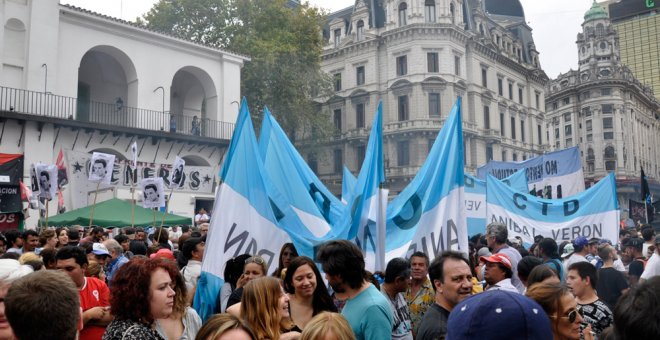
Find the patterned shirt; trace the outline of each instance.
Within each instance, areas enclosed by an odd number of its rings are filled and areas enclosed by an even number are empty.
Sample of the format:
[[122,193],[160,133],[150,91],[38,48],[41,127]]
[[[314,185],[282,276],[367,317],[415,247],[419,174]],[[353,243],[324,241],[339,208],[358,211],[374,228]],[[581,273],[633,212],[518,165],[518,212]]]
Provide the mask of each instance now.
[[613,314],[610,309],[602,300],[599,299],[589,304],[578,304],[582,312],[584,321],[581,325],[581,329],[584,329],[589,323],[591,326],[593,331],[596,335],[597,338],[604,329],[610,326],[613,322]]
[[435,292],[430,281],[427,276],[422,284],[422,286],[413,298],[410,286],[405,293],[404,297],[409,306],[413,330],[413,334],[416,334],[424,314],[427,310],[435,301]]
[[103,335],[102,340],[165,340],[157,332],[156,330],[145,324],[129,320],[114,319],[107,327]]

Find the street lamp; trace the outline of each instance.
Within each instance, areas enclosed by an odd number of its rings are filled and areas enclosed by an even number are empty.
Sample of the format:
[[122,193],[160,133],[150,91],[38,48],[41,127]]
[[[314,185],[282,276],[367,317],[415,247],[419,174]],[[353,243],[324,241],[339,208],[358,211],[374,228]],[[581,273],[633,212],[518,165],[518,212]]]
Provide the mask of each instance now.
[[47,92],[47,83],[48,71],[48,67],[46,63],[45,63],[40,67],[45,68],[45,76],[44,83],[45,81],[44,90],[44,94],[48,93]]
[[161,91],[162,89],[162,110],[163,114],[165,113],[164,109],[165,105],[165,91],[163,87],[161,86],[159,86],[153,91],[154,93],[160,89]]

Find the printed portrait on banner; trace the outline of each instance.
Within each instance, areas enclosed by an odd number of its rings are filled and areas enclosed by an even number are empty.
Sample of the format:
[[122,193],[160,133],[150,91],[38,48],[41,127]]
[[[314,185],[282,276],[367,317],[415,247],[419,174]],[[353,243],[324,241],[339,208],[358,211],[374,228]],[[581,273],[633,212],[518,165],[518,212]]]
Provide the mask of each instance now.
[[165,206],[164,182],[162,178],[149,178],[147,179],[142,179],[140,182],[140,188],[142,192],[143,196],[143,207],[148,209],[153,208],[159,208]]
[[39,178],[37,175],[36,169],[36,165],[32,164],[30,168],[31,189],[32,193],[38,193],[39,191]]
[[56,196],[58,181],[58,170],[56,165],[48,165],[39,163],[35,166],[36,170],[36,174],[39,185],[39,198],[50,200]]
[[173,165],[171,174],[170,179],[170,188],[179,188],[183,187],[184,182],[185,178],[184,170],[185,164],[185,160],[177,156]]
[[111,182],[112,175],[115,158],[114,155],[102,153],[94,152],[91,159],[90,164],[88,180],[91,182],[97,183],[110,184]]

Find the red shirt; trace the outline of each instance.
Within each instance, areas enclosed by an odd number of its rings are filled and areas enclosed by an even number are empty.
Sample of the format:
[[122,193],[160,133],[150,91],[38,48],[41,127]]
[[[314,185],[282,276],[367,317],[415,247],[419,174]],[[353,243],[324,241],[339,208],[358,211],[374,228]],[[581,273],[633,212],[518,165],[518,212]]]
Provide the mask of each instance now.
[[[85,277],[85,286],[79,291],[80,297],[80,301],[83,312],[97,306],[106,307],[110,306],[109,297],[109,289],[105,283],[99,279],[91,277]],[[102,337],[106,327],[104,326],[86,325],[80,333],[79,340],[100,340]]]

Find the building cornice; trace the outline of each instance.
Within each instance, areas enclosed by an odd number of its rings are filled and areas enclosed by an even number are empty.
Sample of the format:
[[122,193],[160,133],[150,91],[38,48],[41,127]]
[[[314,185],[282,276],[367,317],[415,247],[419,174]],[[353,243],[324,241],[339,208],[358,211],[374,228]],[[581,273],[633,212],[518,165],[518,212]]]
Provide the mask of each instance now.
[[60,5],[60,20],[77,25],[104,32],[117,36],[121,36],[126,37],[146,43],[162,46],[166,48],[184,51],[188,53],[196,52],[200,56],[215,58],[221,56],[226,60],[242,64],[247,61],[250,61],[250,57],[241,54],[175,37],[165,33],[152,30],[138,24],[103,15],[87,10],[73,6],[67,5]]

